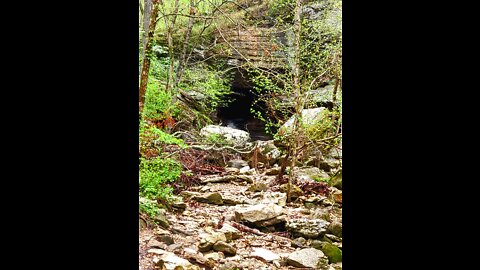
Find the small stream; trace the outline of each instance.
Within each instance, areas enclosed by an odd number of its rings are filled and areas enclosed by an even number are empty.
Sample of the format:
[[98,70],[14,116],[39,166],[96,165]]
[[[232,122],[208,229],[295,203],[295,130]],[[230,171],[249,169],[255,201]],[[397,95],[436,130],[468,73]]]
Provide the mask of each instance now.
[[250,133],[250,138],[251,136],[252,141],[259,140],[265,141],[267,140],[271,140],[273,137],[265,132],[265,126],[263,122],[255,118],[251,117],[252,118],[233,118],[229,119],[225,117],[222,122],[223,125],[229,127],[244,130]]

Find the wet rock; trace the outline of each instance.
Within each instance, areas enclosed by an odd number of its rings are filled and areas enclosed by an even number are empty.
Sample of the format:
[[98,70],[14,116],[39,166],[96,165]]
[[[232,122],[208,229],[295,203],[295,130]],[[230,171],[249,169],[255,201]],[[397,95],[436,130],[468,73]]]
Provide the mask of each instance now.
[[248,167],[248,162],[240,159],[232,159],[234,160],[229,160],[227,163],[228,166],[230,167],[239,169],[239,171],[239,173],[241,168]]
[[216,251],[222,252],[227,255],[231,255],[232,256],[236,254],[236,248],[229,244],[223,241],[218,241],[213,245],[213,249]]
[[228,127],[221,126],[215,125],[209,125],[201,129],[200,135],[208,138],[213,136],[218,137],[222,140],[231,145],[238,147],[245,147],[247,143],[250,139],[250,136],[248,132],[241,130]]
[[211,249],[216,242],[221,241],[227,241],[225,234],[222,232],[213,232],[215,233],[207,234],[201,234],[200,237],[201,239],[198,248],[199,251],[204,252],[211,250]]
[[280,259],[280,256],[276,254],[269,250],[262,248],[253,248],[253,252],[249,256],[261,258],[263,260],[269,262]]
[[279,216],[284,214],[284,210],[281,206],[274,204],[258,204],[260,205],[248,206],[250,207],[240,208],[234,211],[236,222],[240,222],[244,221],[252,223],[271,219]]
[[337,221],[335,221],[331,223],[330,224],[328,227],[328,231],[332,234],[338,237],[342,237],[342,223]]
[[227,242],[241,238],[242,234],[240,231],[229,224],[228,223],[224,223],[222,227],[219,231],[220,232],[224,233]]
[[286,229],[291,232],[295,236],[301,236],[306,238],[313,239],[323,236],[327,231],[327,226],[330,224],[326,221],[321,219],[312,219],[314,220],[303,218],[299,218],[297,219],[291,219],[287,221],[286,225]]
[[192,264],[187,260],[179,257],[173,253],[169,252],[168,253],[161,255],[159,259],[155,263],[156,266],[160,267],[160,269],[167,270],[199,270],[201,269],[197,266]]
[[287,259],[287,263],[292,266],[297,267],[309,268],[308,267],[315,269],[326,269],[328,266],[328,260],[322,251],[314,248],[305,248],[307,249],[302,249],[294,252],[288,255]]
[[255,183],[253,183],[247,190],[251,192],[258,192],[265,191],[269,188],[268,187],[265,183],[257,182]]

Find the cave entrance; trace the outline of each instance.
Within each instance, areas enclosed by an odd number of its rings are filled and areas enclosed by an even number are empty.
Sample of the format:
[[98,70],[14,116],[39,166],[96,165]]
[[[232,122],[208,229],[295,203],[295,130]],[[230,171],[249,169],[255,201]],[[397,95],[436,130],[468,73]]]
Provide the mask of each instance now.
[[251,106],[255,99],[255,95],[252,93],[253,85],[244,71],[237,71],[234,76],[231,87],[232,94],[226,97],[231,101],[228,106],[219,108],[217,115],[223,126],[226,126],[238,129],[244,130],[250,133],[250,136],[253,141],[258,140],[271,140],[273,137],[265,132],[265,123],[254,117],[250,110]]

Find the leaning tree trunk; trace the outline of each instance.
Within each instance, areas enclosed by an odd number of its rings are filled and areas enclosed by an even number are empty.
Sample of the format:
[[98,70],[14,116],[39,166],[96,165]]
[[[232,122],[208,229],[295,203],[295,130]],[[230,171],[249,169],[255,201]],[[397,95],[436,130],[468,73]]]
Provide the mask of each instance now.
[[158,4],[160,0],[152,0],[152,5],[153,5],[150,17],[150,23],[148,29],[148,34],[146,40],[145,53],[144,51],[145,56],[143,59],[143,63],[141,73],[139,92],[139,110],[142,111],[145,100],[145,94],[147,85],[150,66],[150,58],[151,50],[156,23],[156,19],[158,12]]
[[299,142],[299,138],[301,125],[301,115],[304,105],[300,82],[300,55],[301,51],[300,45],[301,23],[301,0],[296,0],[293,32],[294,30],[294,59],[292,67],[293,79],[292,88],[293,86],[294,95],[296,99],[294,121],[289,139],[290,143],[290,155],[292,159],[290,169],[288,180],[287,191],[287,201],[289,202],[291,199],[291,192],[292,180],[295,176],[294,171],[294,167],[297,160],[297,150]]

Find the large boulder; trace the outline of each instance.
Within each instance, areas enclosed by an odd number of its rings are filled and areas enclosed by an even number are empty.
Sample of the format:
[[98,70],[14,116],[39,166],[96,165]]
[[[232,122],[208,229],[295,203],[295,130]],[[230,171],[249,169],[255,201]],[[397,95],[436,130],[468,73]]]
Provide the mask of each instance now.
[[[333,108],[333,97],[334,87],[333,83],[328,85],[314,90],[307,91],[305,94],[306,102],[305,107],[306,105],[306,108],[318,107],[322,107]],[[340,104],[339,103],[339,98],[341,95],[341,91],[337,90],[337,94],[336,92],[337,100],[336,105]]]
[[245,147],[250,140],[250,136],[248,132],[242,130],[216,125],[209,125],[201,129],[200,134],[201,135],[206,138],[210,138],[214,140],[218,139],[222,142],[237,147]]
[[281,156],[281,152],[275,145],[273,140],[268,140],[270,141],[257,141],[256,146],[258,148],[257,157],[258,161],[263,163],[265,164],[272,165],[276,163],[280,157]]
[[[252,206],[239,208],[235,212],[235,220],[238,222],[242,222],[257,223],[263,221],[271,220],[284,214],[285,213],[284,209],[280,206],[275,204],[260,204]],[[278,222],[281,222],[280,218]],[[272,225],[274,224],[269,224]]]
[[328,259],[323,252],[317,249],[313,248],[306,248],[294,252],[288,255],[287,259],[287,263],[292,266],[301,268],[324,269],[328,269]]
[[[306,109],[302,110],[302,116],[303,124],[308,126],[316,123],[320,121],[324,118],[325,114],[323,112],[327,109],[324,107],[317,107],[319,108]],[[279,129],[277,133],[279,135],[287,135],[291,133],[292,132],[292,128],[294,123],[295,115],[292,115]]]
[[328,227],[330,223],[324,220],[320,219],[316,219],[294,218],[296,219],[291,219],[286,222],[286,229],[292,233],[296,237],[304,237],[308,239],[313,239],[321,237],[327,232]]

